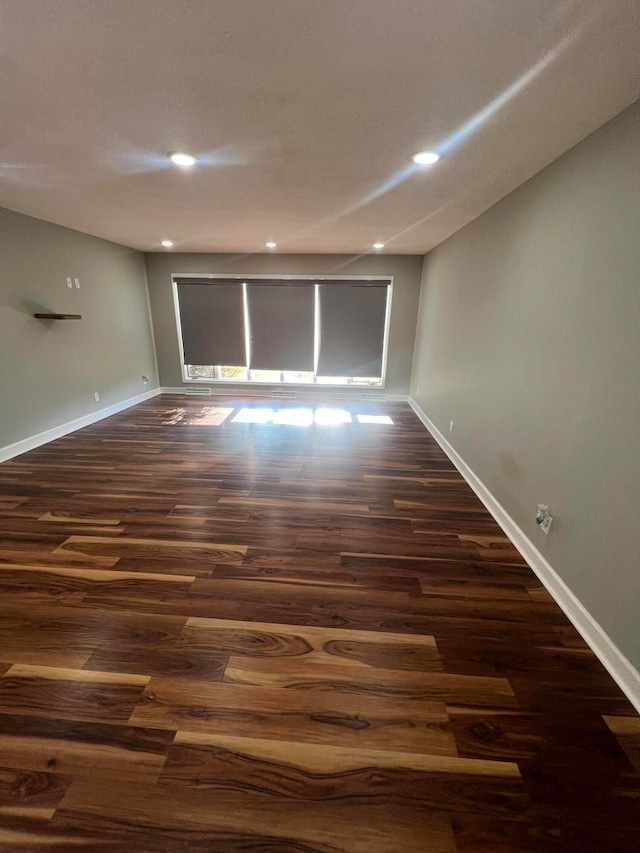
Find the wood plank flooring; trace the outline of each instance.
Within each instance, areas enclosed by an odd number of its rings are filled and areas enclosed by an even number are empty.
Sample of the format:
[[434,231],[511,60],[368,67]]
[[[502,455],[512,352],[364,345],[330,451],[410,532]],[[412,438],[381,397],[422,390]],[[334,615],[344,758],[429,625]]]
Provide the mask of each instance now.
[[[14,853],[49,851],[184,853],[527,853],[638,853],[640,849],[640,718],[406,404],[351,404],[352,423],[304,426],[249,422],[259,409],[314,409],[304,404],[162,396],[0,465],[0,849]],[[393,423],[359,423],[356,414],[387,415]]]

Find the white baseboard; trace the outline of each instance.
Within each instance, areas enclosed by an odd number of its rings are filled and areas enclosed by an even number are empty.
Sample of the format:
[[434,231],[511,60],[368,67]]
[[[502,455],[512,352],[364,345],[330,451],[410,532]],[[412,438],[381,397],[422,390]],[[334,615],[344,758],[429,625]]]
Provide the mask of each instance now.
[[[272,388],[247,388],[211,386],[195,386],[162,387],[161,392],[165,394],[178,394],[185,395],[187,387],[196,389],[209,390],[211,396],[236,397],[240,399],[252,397],[277,401],[293,400],[311,402],[318,401],[323,402],[327,401],[336,403],[340,402],[351,403],[374,402],[409,402],[408,395],[387,394],[383,391],[377,392],[363,388],[359,391],[343,391],[339,388],[333,389],[281,389],[283,390],[296,390],[296,397],[271,397]],[[376,394],[376,399],[369,397],[366,401],[362,399],[362,394]],[[209,396],[205,393],[203,397]]]
[[161,393],[160,387],[101,409],[19,441],[0,449],[0,462],[8,460],[47,443],[140,403]]
[[587,643],[636,709],[640,712],[640,673],[626,657],[521,529],[413,399],[409,397],[408,402],[416,414],[499,525]]

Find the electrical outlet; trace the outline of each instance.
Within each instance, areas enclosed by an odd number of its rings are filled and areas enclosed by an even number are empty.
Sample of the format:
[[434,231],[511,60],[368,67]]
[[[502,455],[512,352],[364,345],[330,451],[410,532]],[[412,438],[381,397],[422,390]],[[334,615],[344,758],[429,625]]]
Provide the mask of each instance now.
[[450,420],[449,428],[449,432],[452,433],[454,428],[454,421],[452,420]]
[[75,278],[74,280],[76,289],[80,289],[80,283],[79,278]]
[[149,378],[148,376],[143,374],[141,378],[142,378],[142,380],[143,384],[147,384],[149,382]]
[[548,505],[538,504],[536,518],[536,523],[545,535],[548,535],[553,521],[553,517],[550,514]]
[[98,392],[94,392],[94,399],[97,403],[100,399],[100,397]]
[[66,283],[68,288],[73,288],[73,284],[72,279],[71,277],[66,277]]

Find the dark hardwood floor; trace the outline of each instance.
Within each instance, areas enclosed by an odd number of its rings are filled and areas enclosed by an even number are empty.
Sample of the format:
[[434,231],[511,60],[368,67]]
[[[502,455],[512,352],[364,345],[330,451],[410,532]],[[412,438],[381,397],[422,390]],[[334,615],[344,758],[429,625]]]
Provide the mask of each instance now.
[[[353,423],[304,425],[244,423],[268,408],[285,411],[275,420],[308,419],[301,404],[163,396],[0,465],[0,849],[14,853],[51,851],[181,853],[501,853],[525,851],[640,852],[640,720],[620,691],[406,404],[349,406]],[[394,423],[359,423],[355,414],[387,415]]]

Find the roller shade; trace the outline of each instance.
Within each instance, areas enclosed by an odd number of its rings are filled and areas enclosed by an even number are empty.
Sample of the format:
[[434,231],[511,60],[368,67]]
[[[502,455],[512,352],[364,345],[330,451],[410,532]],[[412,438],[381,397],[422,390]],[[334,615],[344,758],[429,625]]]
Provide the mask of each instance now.
[[246,359],[243,299],[243,288],[241,282],[214,282],[207,280],[201,282],[188,279],[176,281],[180,315],[180,321],[185,365],[217,365],[246,366]]
[[247,288],[249,321],[251,337],[250,358],[250,368],[255,369],[295,371],[314,371],[314,286],[309,283],[272,282],[265,284],[249,283]]
[[324,376],[381,377],[382,373],[385,317],[388,288],[388,283],[383,282],[372,285],[345,283],[319,285],[320,317],[320,345],[317,375]]

